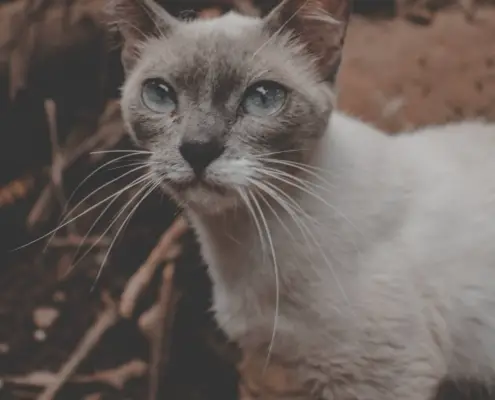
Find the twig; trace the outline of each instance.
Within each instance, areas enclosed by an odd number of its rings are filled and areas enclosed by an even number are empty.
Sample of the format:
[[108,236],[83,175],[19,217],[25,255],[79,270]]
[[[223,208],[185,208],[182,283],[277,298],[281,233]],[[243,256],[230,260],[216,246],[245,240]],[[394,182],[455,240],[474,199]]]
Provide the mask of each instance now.
[[64,197],[62,188],[63,170],[62,172],[63,164],[63,160],[62,149],[59,142],[59,137],[57,122],[57,115],[56,103],[51,99],[47,99],[44,103],[45,112],[47,117],[52,154],[51,180],[62,208],[64,204]]
[[[116,115],[119,106],[118,102],[113,101],[108,103],[106,108],[98,122],[98,128],[96,132],[77,146],[74,150],[66,155],[64,164],[64,168],[68,168],[70,166],[81,157],[93,151],[102,143],[109,141],[109,137],[117,136],[119,138],[123,137],[125,131],[120,121],[116,129],[106,129],[107,126]],[[106,148],[108,146],[104,146],[102,149]],[[113,139],[110,143],[114,143]]]
[[45,187],[42,191],[38,199],[33,207],[30,212],[27,219],[27,227],[31,228],[40,221],[42,220],[43,216],[48,217],[45,214],[45,210],[47,210],[51,203],[52,197],[52,185],[50,181]]
[[256,17],[260,17],[261,13],[259,9],[253,5],[253,3],[249,0],[233,0],[233,5],[236,10],[240,13],[246,15]]
[[[148,368],[147,364],[143,361],[139,360],[131,360],[125,364],[109,370],[98,371],[90,375],[78,375],[68,379],[66,382],[80,384],[91,384],[96,383],[105,384],[118,390],[122,390],[126,382],[132,379],[137,378],[144,377]],[[33,386],[45,388],[57,384],[59,378],[55,373],[44,371],[37,371],[24,376],[16,376],[6,377],[2,379],[3,383],[24,386]]]
[[73,235],[71,234],[66,237],[62,238],[55,237],[50,241],[49,246],[57,248],[72,247],[86,246],[102,247],[104,248],[109,246],[111,242],[109,238],[97,236],[92,236],[85,238],[78,235]]
[[158,326],[157,334],[152,336],[150,362],[149,400],[157,400],[165,397],[161,390],[160,382],[168,364],[170,352],[171,333],[175,316],[176,305],[178,298],[178,294],[175,289],[174,282],[175,265],[169,262],[163,270],[162,283],[160,292],[158,305],[160,310],[158,314],[160,318]]
[[468,23],[470,23],[474,22],[476,14],[478,7],[476,0],[458,0],[459,4],[460,7],[464,15],[465,19]]
[[60,371],[56,374],[57,379],[48,386],[38,398],[38,400],[52,400],[60,389],[67,381],[99,341],[104,333],[117,322],[118,318],[117,306],[109,296],[104,296],[104,301],[106,304],[106,309],[100,315],[94,324],[87,332],[67,362],[63,366]]
[[138,326],[144,336],[151,342],[156,334],[160,319],[160,307],[159,303],[155,303],[151,308],[146,311],[142,313],[138,320]]
[[[59,153],[63,156],[59,159],[60,164],[57,168],[63,173],[67,169],[81,157],[88,154],[104,143],[101,149],[105,149],[108,146],[112,146],[116,143],[117,139],[123,137],[124,130],[120,122],[115,126],[111,125],[113,129],[107,129],[107,124],[111,123],[111,118],[115,117],[117,104],[110,102],[99,121],[99,127],[95,134],[91,135],[88,139],[84,140],[73,149],[65,149]],[[53,184],[51,180],[45,187],[29,214],[27,221],[28,227],[31,228],[35,225],[48,213],[47,210],[52,203],[53,197]]]
[[[57,122],[57,110],[56,103],[51,99],[45,100],[44,107],[48,122],[50,139],[52,151],[51,180],[52,187],[61,208],[63,208],[66,202],[63,186],[63,179],[64,167],[63,169],[64,158],[61,146],[59,142],[59,132]],[[70,223],[66,225],[66,230],[71,234],[75,234],[75,229],[74,224]]]
[[121,316],[125,318],[130,318],[133,314],[136,303],[140,295],[152,279],[159,265],[167,259],[174,258],[171,251],[177,249],[175,245],[176,241],[187,231],[188,227],[187,221],[180,215],[165,233],[163,234],[158,243],[144,263],[128,282],[121,298],[120,309]]

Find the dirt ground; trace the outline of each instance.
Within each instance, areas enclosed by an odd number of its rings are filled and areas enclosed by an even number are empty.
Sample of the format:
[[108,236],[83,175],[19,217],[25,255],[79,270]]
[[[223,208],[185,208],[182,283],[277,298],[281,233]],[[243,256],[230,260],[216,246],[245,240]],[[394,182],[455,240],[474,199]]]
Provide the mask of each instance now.
[[341,109],[392,132],[407,130],[426,125],[472,118],[495,119],[495,11],[492,7],[480,10],[474,23],[468,23],[458,10],[448,10],[439,14],[431,26],[414,25],[402,19],[376,21],[357,15],[350,27],[341,75]]
[[[16,109],[3,94],[7,86],[0,76],[0,135],[23,138],[17,147],[2,150],[2,167],[15,164],[0,190],[0,231],[4,239],[0,248],[0,399],[34,399],[51,380],[51,376],[27,375],[34,372],[56,372],[65,364],[86,332],[108,304],[108,297],[118,299],[126,284],[157,243],[161,234],[171,224],[177,209],[159,194],[151,196],[140,208],[115,246],[97,285],[93,288],[106,247],[90,252],[70,275],[66,275],[79,242],[50,246],[44,251],[45,241],[15,252],[7,251],[34,238],[55,226],[61,210],[34,229],[26,230],[26,218],[49,179],[43,169],[50,165],[50,143],[46,126],[40,128],[32,142],[45,155],[24,160],[21,152],[26,145],[26,133],[13,128],[23,125],[33,134],[27,120],[36,118],[37,107]],[[391,132],[410,130],[421,126],[470,118],[485,118],[495,121],[495,7],[485,6],[479,9],[473,22],[468,22],[456,8],[440,11],[430,26],[416,25],[402,19],[355,15],[349,30],[339,84],[341,109]],[[182,253],[175,262],[175,284],[181,295],[177,303],[171,336],[169,358],[162,386],[163,399],[237,399],[238,377],[234,367],[239,357],[235,349],[228,345],[215,327],[207,310],[209,305],[209,285],[193,239],[189,234],[183,240]],[[155,282],[137,306],[138,310],[128,319],[120,319],[107,331],[76,372],[76,376],[91,378],[69,381],[58,394],[57,399],[70,400],[124,399],[143,400],[148,390],[147,366],[150,356],[150,342],[138,327],[137,317],[154,302],[159,284]],[[87,166],[81,161],[65,174],[65,192],[69,194],[96,165]],[[114,170],[97,179],[77,197],[82,198],[98,185],[116,176]],[[77,231],[86,232],[98,214],[90,214],[77,225]],[[126,150],[131,145],[120,137],[115,146]],[[448,384],[442,398],[455,399]],[[114,98],[119,83],[117,79],[110,84]],[[115,129],[121,129],[119,115],[112,122]],[[487,395],[479,397],[472,395],[465,399],[489,399]],[[118,369],[123,365],[131,368],[131,374]],[[112,239],[113,229],[107,236]]]

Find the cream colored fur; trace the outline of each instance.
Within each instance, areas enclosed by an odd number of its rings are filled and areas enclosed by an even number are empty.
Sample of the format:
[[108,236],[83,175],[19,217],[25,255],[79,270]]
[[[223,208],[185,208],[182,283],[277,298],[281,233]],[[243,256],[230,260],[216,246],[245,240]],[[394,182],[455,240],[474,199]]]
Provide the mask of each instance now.
[[[323,188],[315,189],[321,199],[299,192],[295,200],[307,214],[303,219],[314,235],[302,234],[300,228],[284,210],[275,209],[293,236],[287,232],[270,209],[264,209],[273,241],[279,271],[280,297],[277,331],[272,357],[296,366],[306,385],[317,393],[314,398],[344,400],[429,399],[434,393],[437,385],[444,376],[493,380],[495,368],[495,125],[474,122],[429,128],[410,134],[388,136],[353,118],[334,111],[326,135],[309,163],[328,184],[308,173],[304,178]],[[248,215],[238,210],[229,215],[208,217],[191,214],[214,285],[214,309],[219,324],[232,339],[248,350],[266,354],[274,323],[275,305],[275,276],[272,260],[261,247],[258,234]]]

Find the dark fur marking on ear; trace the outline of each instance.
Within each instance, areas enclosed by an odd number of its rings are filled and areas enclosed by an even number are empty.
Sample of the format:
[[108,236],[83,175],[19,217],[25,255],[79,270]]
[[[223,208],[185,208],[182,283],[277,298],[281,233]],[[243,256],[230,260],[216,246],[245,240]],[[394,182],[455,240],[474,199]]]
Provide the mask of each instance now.
[[281,31],[287,30],[305,46],[309,54],[314,57],[319,71],[325,81],[334,82],[339,63],[335,61],[340,58],[351,12],[352,0],[285,0],[265,18],[265,26],[275,34]]
[[122,60],[125,71],[129,72],[139,55],[139,44],[150,37],[156,37],[165,35],[173,29],[176,25],[180,23],[177,19],[170,15],[166,10],[153,0],[110,0],[107,5],[106,12],[108,23],[119,31],[123,38]]

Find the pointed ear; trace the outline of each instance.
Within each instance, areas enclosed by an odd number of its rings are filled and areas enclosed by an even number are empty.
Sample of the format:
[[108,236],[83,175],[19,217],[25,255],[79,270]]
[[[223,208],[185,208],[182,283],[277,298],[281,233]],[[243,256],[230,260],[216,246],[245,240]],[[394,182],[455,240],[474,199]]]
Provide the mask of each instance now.
[[171,32],[180,22],[153,0],[112,0],[108,3],[107,10],[107,14],[111,23],[121,34],[124,41],[122,51],[122,63],[127,74],[135,63],[139,56],[140,46],[145,40],[151,37],[158,37],[165,36]]
[[266,28],[274,35],[288,30],[305,46],[310,55],[314,57],[320,73],[325,80],[334,83],[341,59],[342,50],[347,27],[351,12],[352,0],[283,0],[264,20]]

